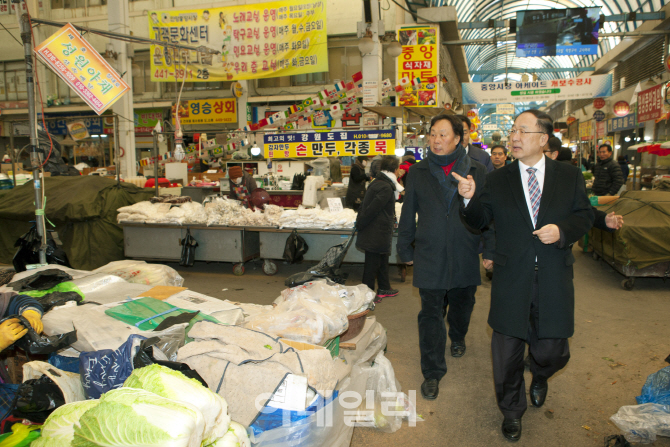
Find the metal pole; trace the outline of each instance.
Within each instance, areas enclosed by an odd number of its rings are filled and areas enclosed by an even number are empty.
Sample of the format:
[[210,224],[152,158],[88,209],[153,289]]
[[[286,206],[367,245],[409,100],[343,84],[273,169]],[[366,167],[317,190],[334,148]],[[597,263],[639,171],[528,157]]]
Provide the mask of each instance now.
[[114,115],[113,123],[114,129],[113,128],[114,134],[115,158],[117,182],[117,187],[120,183],[120,149],[119,144],[118,121],[118,115]]
[[14,123],[13,120],[10,124],[10,145],[12,156],[11,160],[12,160],[13,183],[14,188],[17,186],[16,181],[16,168],[17,164],[16,160],[18,152],[14,147]]
[[[33,62],[31,32],[28,14],[24,14],[19,17],[26,67],[26,81],[29,115],[30,145],[30,157],[33,176],[34,194],[35,192],[36,222],[37,232],[42,244],[39,249],[39,260],[40,264],[46,264],[46,244],[45,221],[42,206],[42,180],[39,176],[42,162],[37,151],[39,144],[36,122],[35,93],[35,86],[33,76]],[[20,3],[17,7],[17,15],[19,15]]]
[[155,190],[156,197],[159,197],[158,171],[158,149],[157,136],[154,132],[153,139],[153,145],[154,167]]

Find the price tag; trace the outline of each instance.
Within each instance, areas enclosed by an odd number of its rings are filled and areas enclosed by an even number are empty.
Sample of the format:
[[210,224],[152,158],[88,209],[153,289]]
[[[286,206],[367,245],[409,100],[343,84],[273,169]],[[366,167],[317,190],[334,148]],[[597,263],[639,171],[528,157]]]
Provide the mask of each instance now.
[[339,212],[343,211],[343,207],[341,198],[337,197],[335,198],[327,198],[328,203],[330,212],[333,213],[339,213]]

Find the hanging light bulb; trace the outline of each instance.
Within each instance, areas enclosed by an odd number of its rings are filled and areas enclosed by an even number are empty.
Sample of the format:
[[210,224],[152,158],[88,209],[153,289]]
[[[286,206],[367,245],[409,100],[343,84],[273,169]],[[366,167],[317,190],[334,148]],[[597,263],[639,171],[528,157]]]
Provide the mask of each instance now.
[[175,152],[174,157],[179,163],[184,159],[185,155],[183,148],[183,133],[181,128],[177,128],[175,135]]
[[396,40],[395,35],[394,35],[391,42],[387,48],[387,52],[391,57],[396,58],[401,54],[402,54],[402,47],[398,41]]
[[358,47],[363,56],[364,55],[371,53],[374,49],[375,44],[372,38],[372,33],[369,28],[368,28],[364,37],[359,40]]
[[404,147],[397,147],[394,152],[397,157],[401,157],[405,155],[406,151]]

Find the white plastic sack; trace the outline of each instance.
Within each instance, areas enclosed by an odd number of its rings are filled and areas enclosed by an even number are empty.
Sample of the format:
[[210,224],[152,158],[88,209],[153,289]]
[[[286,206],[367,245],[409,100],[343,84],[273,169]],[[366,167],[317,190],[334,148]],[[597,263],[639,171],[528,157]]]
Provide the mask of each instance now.
[[670,437],[670,405],[664,405],[649,403],[640,405],[622,406],[617,413],[610,418],[615,424],[624,434],[625,438],[630,442],[635,443],[643,443],[647,444],[655,441],[657,436]]
[[326,296],[338,299],[346,306],[348,315],[353,315],[364,311],[369,308],[376,295],[370,288],[363,284],[355,286],[345,286],[323,279],[319,279],[305,284],[299,287],[292,288],[283,290],[280,297],[275,300],[276,304],[293,299],[294,295],[304,293],[308,294],[315,297],[324,297]]
[[115,261],[92,271],[95,273],[106,273],[118,276],[131,283],[155,286],[161,285],[181,287],[184,280],[175,270],[168,266],[160,264],[149,264],[143,261],[129,260],[124,260],[120,261]]
[[84,390],[81,383],[79,374],[63,371],[55,367],[48,363],[39,361],[26,362],[23,366],[23,382],[32,379],[38,379],[44,375],[47,375],[60,389],[63,393],[65,403],[70,403],[85,400]]

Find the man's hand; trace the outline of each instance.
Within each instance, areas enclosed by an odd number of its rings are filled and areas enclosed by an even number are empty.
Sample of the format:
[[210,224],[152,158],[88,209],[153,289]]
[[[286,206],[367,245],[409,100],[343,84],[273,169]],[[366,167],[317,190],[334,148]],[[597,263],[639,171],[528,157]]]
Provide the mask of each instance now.
[[606,219],[605,217],[606,226],[611,229],[617,230],[621,228],[624,225],[623,216],[615,214],[615,212],[610,212],[612,213],[607,214]]
[[15,318],[4,321],[0,326],[0,350],[3,350],[12,345],[16,341],[23,337],[28,331],[21,323],[18,319]]
[[471,175],[468,175],[466,179],[454,172],[451,174],[459,181],[458,187],[458,191],[461,196],[466,199],[471,199],[474,195],[476,187],[475,181]]
[[542,243],[547,244],[552,244],[558,242],[560,239],[560,231],[557,225],[553,224],[548,224],[532,233],[537,236]]
[[41,320],[41,316],[38,311],[33,310],[29,309],[24,311],[22,315],[24,317],[28,320],[34,330],[39,334],[43,331],[43,324]]
[[493,267],[493,261],[491,260],[485,259],[484,258],[482,262],[484,267],[487,270],[491,270]]

